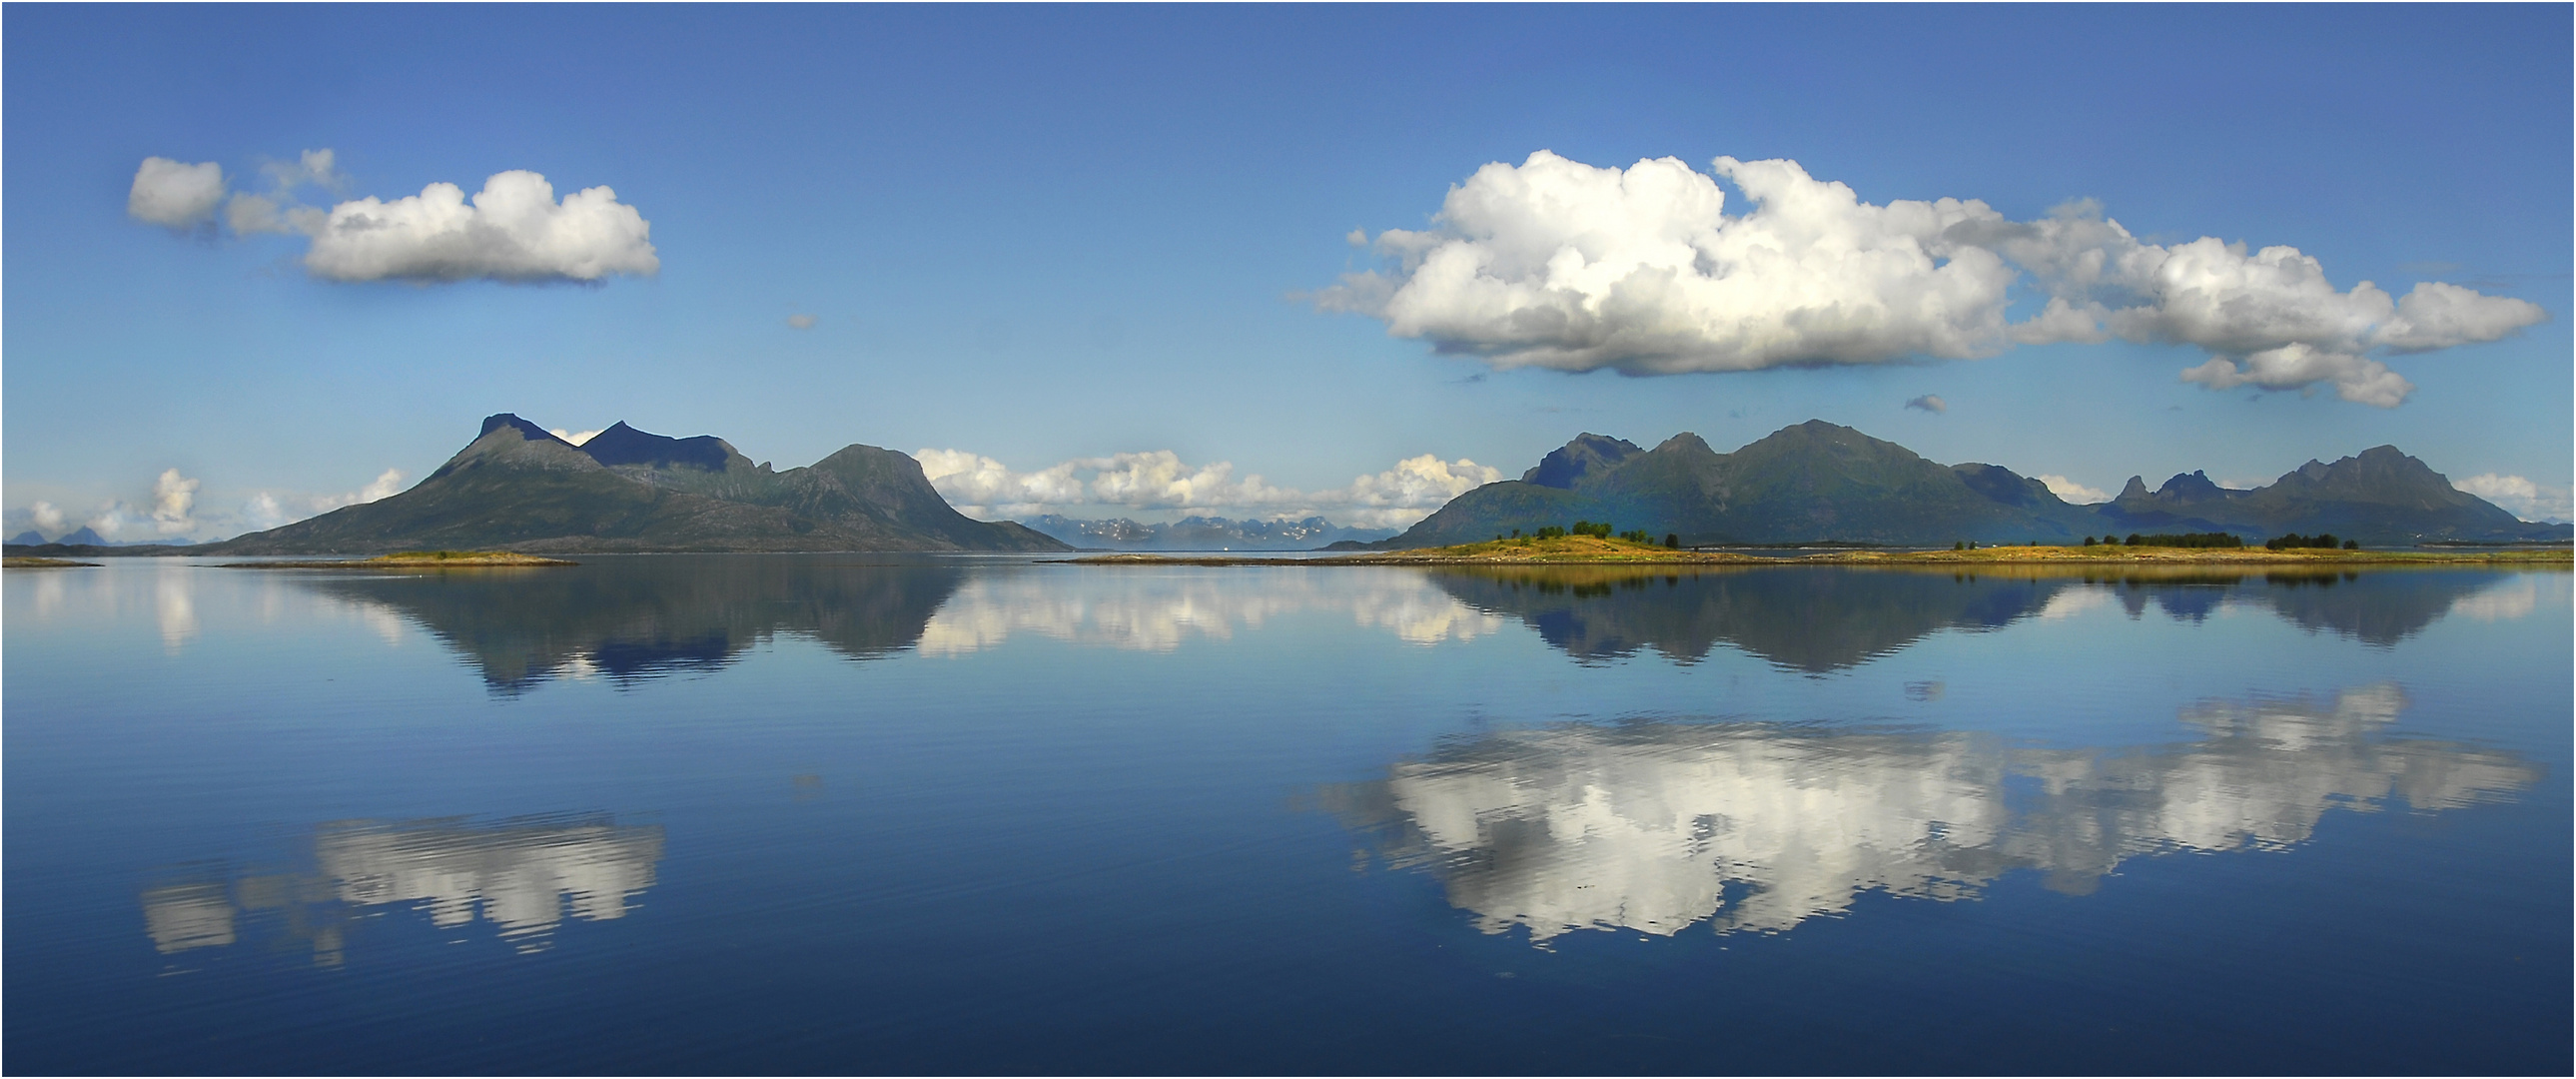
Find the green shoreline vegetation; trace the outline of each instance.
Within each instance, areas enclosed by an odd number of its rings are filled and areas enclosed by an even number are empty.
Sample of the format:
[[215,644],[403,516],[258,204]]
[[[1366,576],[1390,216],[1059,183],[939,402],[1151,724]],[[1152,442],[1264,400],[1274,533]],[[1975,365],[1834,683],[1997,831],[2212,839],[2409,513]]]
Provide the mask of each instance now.
[[82,562],[70,560],[30,556],[9,556],[0,561],[0,568],[17,569],[98,567],[98,563]]

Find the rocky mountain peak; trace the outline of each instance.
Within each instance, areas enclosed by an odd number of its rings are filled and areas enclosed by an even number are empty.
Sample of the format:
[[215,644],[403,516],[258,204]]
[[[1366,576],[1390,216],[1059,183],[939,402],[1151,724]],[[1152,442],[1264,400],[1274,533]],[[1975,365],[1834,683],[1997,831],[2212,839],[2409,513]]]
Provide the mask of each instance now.
[[2189,473],[2177,474],[2166,481],[2153,496],[2160,501],[2185,503],[2224,499],[2229,496],[2226,489],[2219,487],[2205,475],[2205,471],[2197,470]]
[[1578,480],[1599,474],[1645,451],[1626,440],[1585,432],[1542,459],[1540,464],[1524,473],[1522,481],[1541,486],[1570,490]]
[[621,420],[584,442],[579,449],[604,466],[636,465],[661,468],[683,465],[722,472],[736,453],[728,443],[712,435],[703,435],[682,439],[642,432]]
[[[524,440],[562,442],[559,438],[543,428],[512,413],[505,412],[488,416],[482,423],[477,439],[487,436],[498,430],[505,428],[517,431]],[[564,441],[565,446],[572,445]]]

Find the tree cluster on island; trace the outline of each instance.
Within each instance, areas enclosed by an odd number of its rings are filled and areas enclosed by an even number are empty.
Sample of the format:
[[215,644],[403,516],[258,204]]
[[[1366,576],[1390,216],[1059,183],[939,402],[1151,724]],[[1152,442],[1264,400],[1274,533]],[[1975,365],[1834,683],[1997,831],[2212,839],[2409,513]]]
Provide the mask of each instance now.
[[2130,533],[2125,539],[2107,534],[2098,541],[2089,535],[2082,542],[2083,546],[2111,546],[2183,548],[2200,549],[2238,549],[2246,546],[2242,538],[2232,533],[2206,532],[2207,533],[2150,534]]
[[[1521,529],[1513,529],[1508,536],[1498,533],[1495,537],[1496,542],[1516,541],[1524,545],[1533,540],[1541,541],[1565,538],[1570,535],[1607,539],[1612,538],[1614,526],[1610,523],[1577,520],[1570,526],[1541,526],[1525,537]],[[1618,540],[1642,546],[1655,546],[1655,539],[1644,529],[1632,529],[1615,533]],[[1661,546],[1676,550],[1680,545],[1678,534],[1667,533]]]
[[2357,540],[2345,539],[2340,540],[2331,533],[2321,533],[2313,535],[2290,533],[2265,542],[2264,547],[2269,550],[2314,549],[2327,549],[2360,550],[2360,545]]

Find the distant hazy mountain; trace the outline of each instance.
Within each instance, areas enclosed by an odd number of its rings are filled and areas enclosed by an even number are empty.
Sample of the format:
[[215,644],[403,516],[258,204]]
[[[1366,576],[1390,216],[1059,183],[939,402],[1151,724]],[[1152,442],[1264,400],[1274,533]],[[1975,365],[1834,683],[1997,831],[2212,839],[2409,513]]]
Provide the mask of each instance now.
[[32,546],[42,544],[47,542],[41,534],[31,529],[7,540],[7,544]]
[[1966,540],[1983,543],[2076,542],[2088,534],[2231,530],[2253,541],[2284,533],[2328,531],[2377,546],[2442,540],[2497,541],[2567,538],[2568,526],[2532,525],[2452,486],[2420,462],[2386,446],[2328,465],[2312,462],[2265,489],[2225,492],[2196,473],[2177,477],[2152,496],[2134,478],[2119,500],[2102,507],[2070,506],[2034,479],[1989,464],[1940,465],[1898,445],[1823,421],[1808,421],[1722,455],[1688,432],[1645,451],[1627,441],[1586,433],[1551,454],[1521,478],[1468,491],[1403,534],[1370,546],[1392,549],[1470,542],[1584,520],[1677,537],[1686,545],[1840,542],[1919,546]]
[[1020,522],[1031,529],[1079,547],[1101,547],[1128,550],[1308,550],[1339,542],[1368,543],[1395,535],[1394,529],[1368,529],[1339,526],[1320,516],[1294,521],[1233,520],[1221,517],[1189,517],[1173,523],[1148,525],[1122,518],[1091,520],[1045,515]]
[[929,486],[917,462],[902,453],[854,444],[809,467],[779,472],[752,462],[714,436],[677,439],[641,432],[621,422],[577,447],[510,413],[488,417],[478,438],[417,486],[394,496],[208,546],[216,554],[370,553],[402,549],[503,549],[537,552],[901,550],[1058,551],[1066,546],[1015,524],[976,522],[957,513]]

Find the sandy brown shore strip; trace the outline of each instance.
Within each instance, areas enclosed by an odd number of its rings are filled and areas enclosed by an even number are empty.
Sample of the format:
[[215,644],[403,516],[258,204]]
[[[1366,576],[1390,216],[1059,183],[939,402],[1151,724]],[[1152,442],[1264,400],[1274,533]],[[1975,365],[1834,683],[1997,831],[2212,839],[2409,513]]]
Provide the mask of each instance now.
[[0,560],[0,568],[54,568],[97,567],[99,563],[92,563],[50,558],[29,556],[9,556]]

